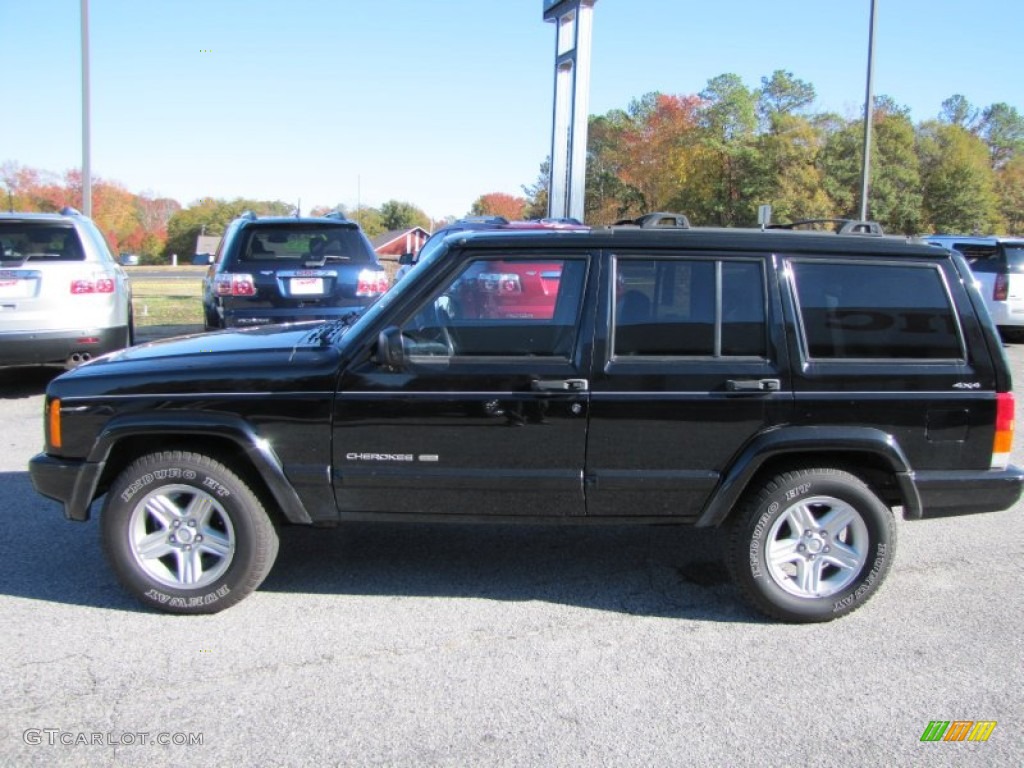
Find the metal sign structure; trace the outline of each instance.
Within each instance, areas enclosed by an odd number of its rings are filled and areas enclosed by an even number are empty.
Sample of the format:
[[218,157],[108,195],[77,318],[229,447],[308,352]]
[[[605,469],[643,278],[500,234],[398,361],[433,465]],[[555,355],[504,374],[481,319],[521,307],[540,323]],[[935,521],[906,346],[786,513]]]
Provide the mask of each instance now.
[[585,181],[591,57],[592,19],[593,7],[597,0],[543,0],[543,18],[556,24],[555,75],[551,158],[548,196],[548,216],[552,218],[572,218],[582,222],[584,218]]

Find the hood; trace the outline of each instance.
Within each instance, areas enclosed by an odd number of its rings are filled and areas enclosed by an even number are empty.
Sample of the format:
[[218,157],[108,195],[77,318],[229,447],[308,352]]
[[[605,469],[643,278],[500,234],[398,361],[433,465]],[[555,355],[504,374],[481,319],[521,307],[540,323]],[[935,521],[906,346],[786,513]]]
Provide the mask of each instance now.
[[101,394],[207,393],[251,391],[255,388],[267,391],[293,391],[306,388],[327,389],[338,373],[341,353],[336,339],[347,330],[333,323],[309,322],[198,334],[146,343],[100,357],[54,379],[50,386],[51,394],[62,396],[89,396]]

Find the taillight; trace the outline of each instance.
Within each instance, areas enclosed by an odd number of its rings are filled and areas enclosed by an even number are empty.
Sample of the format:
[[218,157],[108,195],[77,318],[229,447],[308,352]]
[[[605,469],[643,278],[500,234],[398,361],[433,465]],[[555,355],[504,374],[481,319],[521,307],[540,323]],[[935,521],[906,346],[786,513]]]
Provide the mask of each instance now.
[[483,291],[489,293],[512,294],[522,293],[522,288],[519,275],[515,273],[483,273],[479,275],[480,286]]
[[252,274],[234,273],[221,273],[216,276],[214,282],[214,291],[217,296],[254,296],[256,292],[254,280]]
[[1008,465],[1013,441],[1015,414],[1015,402],[1013,393],[1007,392],[996,394],[996,414],[995,431],[991,463],[991,467],[998,469],[1004,468]]
[[998,301],[1004,301],[1008,299],[1009,279],[1009,275],[1000,272],[996,277],[993,290],[993,300]]
[[93,275],[73,279],[70,288],[71,295],[96,294],[111,294],[115,292],[116,286],[116,281],[112,278],[105,276],[99,276]]
[[389,286],[386,272],[382,270],[373,270],[365,269],[359,272],[357,280],[356,297],[368,297],[381,295],[387,291]]
[[49,445],[55,449],[60,449],[62,445],[61,422],[60,417],[61,401],[57,398],[50,400],[47,406],[47,428]]

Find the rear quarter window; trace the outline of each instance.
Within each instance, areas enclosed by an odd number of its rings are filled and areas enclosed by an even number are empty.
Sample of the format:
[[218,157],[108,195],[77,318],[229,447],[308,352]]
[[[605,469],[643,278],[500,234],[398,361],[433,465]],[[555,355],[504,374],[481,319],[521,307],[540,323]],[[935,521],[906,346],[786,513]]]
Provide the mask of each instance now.
[[794,261],[790,265],[797,301],[805,354],[812,359],[843,360],[958,360],[964,357],[961,335],[948,287],[938,265],[924,264]]

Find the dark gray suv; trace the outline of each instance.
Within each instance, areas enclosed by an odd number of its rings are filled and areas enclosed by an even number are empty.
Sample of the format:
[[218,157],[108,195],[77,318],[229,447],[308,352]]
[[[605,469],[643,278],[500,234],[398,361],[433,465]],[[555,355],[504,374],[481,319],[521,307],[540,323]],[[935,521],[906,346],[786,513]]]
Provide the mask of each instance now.
[[247,212],[230,224],[204,280],[203,297],[205,326],[207,330],[230,327],[246,327],[288,322],[329,319],[364,309],[388,289],[389,281],[370,243],[356,223],[336,214],[320,217],[295,218],[275,217],[259,218]]

